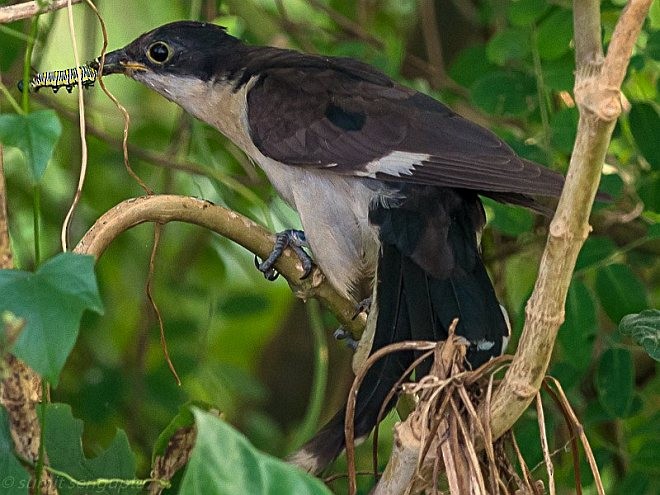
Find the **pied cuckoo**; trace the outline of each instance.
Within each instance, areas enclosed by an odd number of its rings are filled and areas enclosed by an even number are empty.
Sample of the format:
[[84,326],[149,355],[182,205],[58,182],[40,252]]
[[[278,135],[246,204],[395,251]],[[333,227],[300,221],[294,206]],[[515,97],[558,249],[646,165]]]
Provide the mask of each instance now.
[[[214,24],[183,21],[157,27],[123,48],[106,54],[103,75],[122,73],[151,88],[224,134],[261,167],[281,197],[298,212],[308,244],[318,265],[339,293],[357,303],[373,294],[367,326],[373,334],[372,352],[394,342],[409,340],[445,340],[451,320],[459,318],[457,333],[469,343],[465,364],[473,368],[502,353],[510,332],[479,252],[479,237],[486,218],[478,195],[548,213],[533,197],[560,195],[564,177],[520,156],[491,132],[467,120],[434,99],[399,84],[371,66],[355,60],[306,54],[284,49],[247,45]],[[414,359],[413,353],[395,353],[383,359],[370,369],[358,393],[355,420],[356,437],[366,437],[376,425],[378,413],[389,391]],[[323,469],[344,449],[344,410],[340,412],[290,459],[313,473]],[[417,370],[417,378],[428,371],[428,363]]]

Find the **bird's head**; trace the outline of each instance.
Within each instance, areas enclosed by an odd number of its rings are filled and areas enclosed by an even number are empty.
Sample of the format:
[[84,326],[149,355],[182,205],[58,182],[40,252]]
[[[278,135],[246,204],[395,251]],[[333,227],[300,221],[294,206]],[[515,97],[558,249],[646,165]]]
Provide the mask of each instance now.
[[[102,75],[124,74],[148,86],[169,99],[185,106],[185,98],[196,92],[192,90],[210,81],[231,80],[239,73],[242,67],[242,53],[247,47],[239,40],[227,34],[224,28],[213,24],[188,21],[180,21],[161,26],[142,35],[123,48],[107,53],[104,62]],[[91,67],[98,69],[99,64],[97,60]]]

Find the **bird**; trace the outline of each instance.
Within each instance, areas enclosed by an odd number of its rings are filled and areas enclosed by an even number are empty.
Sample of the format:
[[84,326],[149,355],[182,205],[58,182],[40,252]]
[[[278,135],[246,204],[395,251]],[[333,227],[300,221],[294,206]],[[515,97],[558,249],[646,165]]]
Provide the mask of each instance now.
[[[248,45],[213,23],[178,21],[155,28],[120,49],[105,54],[101,75],[123,74],[147,86],[225,135],[262,169],[277,193],[298,212],[303,230],[290,241],[310,248],[313,258],[334,288],[355,305],[372,297],[366,325],[372,336],[371,353],[389,344],[409,340],[446,341],[451,322],[458,317],[456,333],[467,342],[466,367],[475,368],[503,352],[511,332],[482,259],[479,239],[486,220],[481,196],[548,215],[553,211],[537,198],[560,196],[564,182],[563,175],[519,156],[493,132],[462,117],[436,99],[398,83],[370,65],[351,58],[325,56],[272,47]],[[357,395],[354,424],[356,438],[365,438],[377,425],[380,409],[392,388],[416,357],[411,351],[389,354],[368,370]],[[322,472],[344,449],[345,410],[341,410],[288,460],[313,473]],[[417,378],[429,372],[428,361],[415,370]],[[392,410],[394,398],[383,409]]]

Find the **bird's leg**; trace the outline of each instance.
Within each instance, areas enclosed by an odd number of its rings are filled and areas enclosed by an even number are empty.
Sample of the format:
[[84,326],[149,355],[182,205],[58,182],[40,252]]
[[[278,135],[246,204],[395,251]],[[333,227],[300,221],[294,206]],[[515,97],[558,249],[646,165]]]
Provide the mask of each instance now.
[[273,268],[274,264],[281,255],[286,247],[290,247],[301,262],[303,271],[303,275],[300,279],[304,279],[311,274],[313,264],[311,258],[303,248],[309,248],[304,232],[300,230],[289,229],[276,234],[276,240],[273,249],[270,254],[263,262],[259,262],[258,258],[255,254],[255,266],[264,274],[265,278],[271,281],[275,280],[279,275],[277,271]]
[[[336,340],[344,340],[347,346],[354,351],[357,350],[359,339],[355,339],[349,330],[348,330],[342,325],[334,331],[333,335]],[[371,296],[359,302],[355,307],[355,313],[351,319],[356,319],[359,314],[363,312],[368,314],[371,306],[372,301]]]
[[356,351],[359,341],[354,338],[349,330],[345,329],[344,326],[341,326],[334,331],[333,335],[336,340],[344,340],[346,344],[351,350]]

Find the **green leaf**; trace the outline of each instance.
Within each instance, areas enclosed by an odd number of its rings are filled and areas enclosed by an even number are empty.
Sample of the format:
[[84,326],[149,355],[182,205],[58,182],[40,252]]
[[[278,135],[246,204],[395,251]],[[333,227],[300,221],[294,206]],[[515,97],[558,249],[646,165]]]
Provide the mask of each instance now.
[[656,30],[651,33],[648,38],[645,49],[646,54],[650,57],[655,60],[660,60],[660,30]]
[[650,239],[660,239],[660,223],[657,223],[650,226],[649,227],[647,233],[647,237]]
[[639,312],[647,307],[647,297],[646,290],[643,285],[628,266],[620,264],[613,264],[598,269],[596,277],[596,289],[601,305],[606,313],[613,322],[618,323],[625,315]]
[[568,154],[572,152],[577,132],[578,114],[577,108],[567,108],[559,111],[553,115],[550,122],[551,134],[551,143],[554,148],[563,153]]
[[656,479],[660,474],[660,438],[649,438],[642,444],[637,452],[631,457],[630,462],[632,468],[638,471]]
[[0,490],[3,494],[10,495],[27,495],[30,478],[30,475],[14,455],[13,441],[9,429],[9,420],[7,412],[4,408],[0,408]]
[[537,47],[540,57],[545,60],[552,60],[557,59],[569,50],[571,41],[573,34],[573,25],[572,12],[568,10],[558,9],[548,16],[539,26],[537,33]]
[[576,262],[575,271],[587,268],[602,261],[612,255],[617,248],[613,241],[607,237],[595,235],[588,237],[580,251]]
[[535,94],[536,90],[535,80],[522,72],[514,71],[495,71],[487,74],[476,81],[471,88],[471,96],[474,103],[488,113],[496,115],[522,115],[533,109],[536,103]]
[[574,87],[575,79],[575,61],[572,53],[567,53],[558,59],[542,61],[542,65],[543,77],[546,88],[558,91],[565,91],[572,92]]
[[507,235],[515,237],[532,229],[534,222],[533,214],[529,210],[519,207],[504,205],[488,198],[483,198],[483,202],[489,207],[489,212],[492,212],[488,219],[488,224],[495,229]]
[[660,310],[656,309],[649,309],[636,314],[629,314],[622,318],[619,324],[619,332],[630,337],[639,345],[643,347],[650,356],[657,361],[660,361]]
[[639,149],[654,170],[660,170],[660,147],[658,144],[660,133],[660,117],[655,107],[648,103],[635,103],[632,107],[629,117],[630,128],[636,143]]
[[11,114],[0,115],[0,143],[17,148],[22,151],[31,170],[34,183],[38,183],[41,179],[61,133],[62,128],[58,117],[54,110],[42,110],[33,112],[27,115]]
[[196,441],[181,484],[180,495],[197,495],[202,486],[205,493],[224,494],[282,494],[286,493],[305,494],[331,494],[328,488],[318,479],[285,462],[258,451],[250,444],[246,438],[214,415],[192,408],[198,430]]
[[656,172],[650,173],[639,182],[638,189],[638,195],[644,204],[645,210],[647,210],[660,213],[660,171]]
[[496,67],[490,63],[486,54],[486,47],[483,45],[477,45],[466,48],[461,52],[452,63],[449,70],[449,75],[458,83],[466,87],[470,87],[476,80],[493,70]]
[[[107,494],[122,494],[137,493],[140,487],[130,486],[136,475],[136,464],[135,455],[131,450],[126,435],[122,430],[118,430],[113,440],[108,448],[92,459],[85,457],[82,448],[83,421],[73,417],[70,406],[65,404],[50,404],[46,407],[44,440],[50,466],[66,473],[77,481],[99,481],[92,486],[79,486],[63,478],[59,480],[58,485],[61,495],[94,493]],[[116,480],[127,480],[126,484]]]
[[0,270],[0,312],[10,311],[18,317],[26,320],[26,324],[13,349],[13,353],[50,381],[56,387],[61,370],[77,338],[80,319],[85,308],[102,314],[103,309],[96,282],[94,271],[94,262],[92,257],[68,253],[61,253],[42,265],[35,273],[16,270]]
[[498,33],[488,42],[487,51],[488,60],[498,65],[502,66],[511,60],[521,60],[530,52],[529,32],[521,29],[507,29]]
[[634,391],[634,370],[632,358],[628,350],[616,348],[606,349],[600,358],[595,377],[595,384],[599,401],[604,410],[613,418],[619,418],[626,417],[633,403]]
[[546,1],[547,0],[520,0],[513,2],[511,2],[507,10],[507,16],[512,25],[519,26],[526,26],[532,24],[544,15],[550,7]]
[[558,338],[566,360],[578,369],[583,370],[590,366],[593,349],[593,342],[597,327],[596,306],[590,291],[581,281],[573,279],[568,291],[565,312],[566,310],[565,320],[558,334]]

